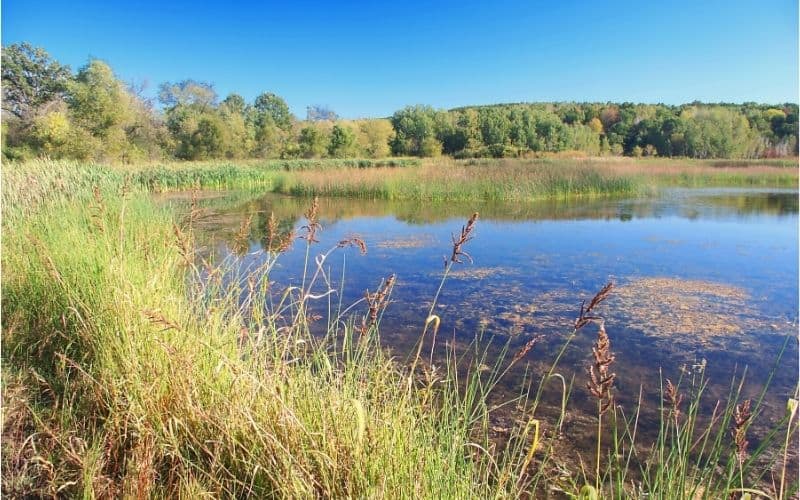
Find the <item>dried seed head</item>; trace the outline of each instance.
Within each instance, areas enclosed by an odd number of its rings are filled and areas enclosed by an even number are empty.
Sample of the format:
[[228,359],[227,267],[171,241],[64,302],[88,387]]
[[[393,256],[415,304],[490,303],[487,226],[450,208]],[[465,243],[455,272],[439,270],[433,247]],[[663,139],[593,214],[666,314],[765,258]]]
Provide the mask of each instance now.
[[594,308],[606,299],[609,295],[614,286],[613,282],[608,282],[591,300],[588,306],[585,306],[585,301],[581,304],[581,308],[579,316],[576,320],[574,326],[574,330],[579,330],[591,321],[601,320],[600,316],[590,315]]
[[194,265],[194,257],[193,244],[190,236],[183,232],[177,224],[173,224],[173,232],[175,236],[176,244],[179,254],[183,260],[185,265],[190,266]]
[[733,417],[731,434],[733,438],[736,449],[736,455],[739,462],[743,463],[747,456],[747,448],[749,443],[746,438],[746,431],[752,416],[751,411],[751,401],[748,399],[735,407]]
[[532,350],[534,346],[544,338],[544,335],[537,335],[532,338],[516,353],[511,362],[509,366],[513,365],[517,362],[523,358]]
[[250,228],[252,221],[252,213],[247,219],[243,221],[235,236],[232,248],[235,253],[240,256],[245,254],[249,248],[249,242]]
[[670,408],[675,418],[677,419],[681,413],[680,406],[683,399],[683,395],[679,393],[677,389],[673,384],[670,379],[666,379],[666,387],[663,396],[663,401],[670,406]]
[[265,245],[267,251],[271,252],[274,248],[275,241],[278,236],[278,225],[277,220],[275,217],[274,212],[271,212],[269,217],[267,221],[267,229]]
[[371,293],[367,290],[365,293],[365,299],[368,305],[368,314],[362,320],[360,331],[362,335],[366,334],[377,322],[380,311],[384,310],[388,304],[388,297],[394,285],[396,277],[392,274],[384,280],[380,287],[375,293]]
[[349,238],[341,240],[337,246],[343,248],[349,246],[354,246],[359,248],[361,255],[365,255],[367,252],[367,247],[365,242],[359,237],[354,236]]
[[601,321],[599,325],[597,337],[592,349],[592,353],[594,361],[588,368],[589,380],[587,387],[590,393],[598,399],[601,403],[600,413],[603,414],[611,407],[613,400],[612,389],[616,374],[610,372],[610,366],[615,361],[615,357],[610,350],[610,340]]
[[311,205],[308,211],[304,215],[307,221],[306,225],[302,227],[307,233],[300,238],[307,240],[308,244],[320,241],[316,238],[316,234],[322,227],[318,220],[318,212],[319,208],[318,197],[314,197]]
[[163,330],[171,330],[169,329],[179,330],[181,329],[180,325],[166,317],[164,314],[157,310],[143,309],[141,312],[150,322],[163,328]]
[[296,236],[294,229],[293,229],[286,233],[279,243],[278,248],[278,252],[283,253],[290,249],[293,243]]
[[[474,212],[468,220],[466,225],[462,227],[459,237],[452,235],[453,245],[453,250],[450,259],[450,263],[461,263],[460,256],[463,256],[472,261],[471,257],[467,253],[463,252],[462,246],[472,238],[471,234],[474,228],[479,215],[478,212]],[[444,264],[447,265],[447,260]]]

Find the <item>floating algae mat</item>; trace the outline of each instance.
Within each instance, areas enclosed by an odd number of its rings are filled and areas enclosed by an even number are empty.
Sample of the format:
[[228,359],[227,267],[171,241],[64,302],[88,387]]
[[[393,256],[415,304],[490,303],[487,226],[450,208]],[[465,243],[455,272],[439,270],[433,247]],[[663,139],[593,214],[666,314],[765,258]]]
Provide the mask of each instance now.
[[687,280],[663,277],[647,277],[624,282],[617,287],[608,307],[618,311],[627,327],[639,330],[649,336],[690,343],[705,344],[722,337],[770,332],[789,333],[790,324],[776,322],[764,316],[752,306],[749,294],[742,288],[730,285],[699,280]]
[[[519,304],[515,303],[509,304],[493,314],[488,314],[482,317],[480,323],[487,331],[515,335],[523,334],[527,335],[546,334],[569,331],[574,320],[578,313],[580,303],[576,296],[576,292],[571,290],[553,290],[536,294],[531,301]],[[507,291],[508,295],[520,297],[519,290],[512,289]]]
[[[757,333],[789,334],[795,326],[784,319],[770,318],[753,306],[751,296],[745,289],[732,285],[700,280],[689,280],[667,277],[645,277],[623,280],[617,284],[608,303],[601,308],[602,313],[615,329],[623,328],[638,331],[647,337],[700,346]],[[458,309],[475,303],[474,295],[478,294],[488,303],[503,303],[498,307],[489,307],[480,313],[479,326],[488,332],[503,335],[565,334],[569,332],[580,308],[580,298],[590,296],[589,292],[570,289],[556,289],[539,293],[522,303],[509,302],[509,297],[522,297],[518,286],[486,286],[467,297]],[[477,268],[469,274],[477,278],[504,273],[503,269]]]
[[432,235],[426,234],[421,234],[419,235],[412,235],[412,236],[396,238],[380,241],[374,244],[375,247],[389,249],[398,249],[421,248],[431,246],[433,246],[436,242]]
[[472,279],[479,280],[497,276],[518,274],[517,270],[507,267],[484,267],[472,266],[470,267],[462,267],[451,271],[448,276],[451,278],[460,279]]

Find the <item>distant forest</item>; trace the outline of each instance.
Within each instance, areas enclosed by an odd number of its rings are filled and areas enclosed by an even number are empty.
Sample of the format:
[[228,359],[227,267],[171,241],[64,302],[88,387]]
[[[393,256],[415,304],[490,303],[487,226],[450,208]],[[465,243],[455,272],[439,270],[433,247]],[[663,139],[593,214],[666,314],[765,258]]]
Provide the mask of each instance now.
[[309,106],[304,120],[293,115],[282,97],[265,91],[251,102],[234,93],[220,100],[211,84],[193,80],[160,84],[157,101],[145,97],[142,89],[119,80],[107,63],[94,58],[76,72],[54,60],[44,49],[21,43],[2,47],[2,154],[5,159],[21,160],[40,157],[117,162],[152,161],[167,159],[313,158],[379,158],[393,155],[432,157],[446,154],[458,158],[485,157],[527,157],[551,154],[618,155],[705,158],[760,158],[798,155],[798,104],[706,104],[697,102],[681,105],[617,103],[528,103],[475,106],[446,110],[418,105],[397,110],[390,118],[343,120],[325,106]]

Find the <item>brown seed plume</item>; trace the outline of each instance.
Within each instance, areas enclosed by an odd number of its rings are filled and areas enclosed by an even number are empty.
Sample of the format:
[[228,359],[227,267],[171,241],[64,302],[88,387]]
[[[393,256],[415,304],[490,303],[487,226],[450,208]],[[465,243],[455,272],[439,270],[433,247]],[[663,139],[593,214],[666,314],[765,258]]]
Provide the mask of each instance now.
[[663,398],[664,403],[670,407],[676,422],[681,413],[680,406],[683,399],[683,395],[679,393],[677,389],[673,384],[670,379],[666,379],[666,387],[664,391]]
[[279,225],[274,213],[271,213],[267,221],[266,230],[266,235],[263,241],[264,247],[267,252],[282,253],[288,250],[291,246],[295,237],[295,233],[293,229],[282,235],[279,232]]
[[276,239],[278,236],[278,225],[277,220],[275,217],[274,212],[271,212],[269,217],[267,221],[267,228],[265,246],[267,250],[271,252],[273,250]]
[[233,249],[236,254],[241,256],[247,253],[249,246],[250,227],[252,222],[252,214],[247,219],[243,221],[234,238]]
[[157,310],[143,309],[141,312],[151,323],[159,326],[163,328],[163,330],[171,330],[169,329],[177,330],[181,329],[180,325],[174,321],[167,318],[164,314]]
[[367,333],[371,327],[377,323],[379,312],[384,309],[388,304],[388,297],[395,282],[396,276],[393,274],[386,279],[375,293],[371,293],[367,290],[365,293],[365,299],[368,305],[368,313],[366,317],[362,318],[362,323],[360,333],[363,335]]
[[177,224],[173,224],[173,232],[175,236],[176,245],[179,253],[183,260],[185,265],[190,266],[194,265],[194,253],[192,248],[193,246],[190,235],[183,232]]
[[105,204],[100,189],[97,185],[94,185],[92,189],[93,197],[93,202],[89,206],[92,224],[99,233],[105,233],[104,217],[105,213]]
[[[453,250],[451,255],[450,262],[455,263],[461,263],[460,257],[463,256],[472,261],[471,257],[467,253],[463,251],[463,245],[467,242],[472,239],[471,234],[479,215],[477,211],[471,216],[466,225],[462,227],[461,232],[458,238],[454,235],[452,236],[453,244]],[[448,265],[446,261],[444,265]]]
[[615,357],[610,349],[610,340],[605,330],[602,320],[599,324],[597,338],[592,349],[594,361],[589,367],[588,372],[590,379],[587,385],[588,391],[601,402],[600,415],[606,413],[613,403],[613,396],[611,392],[616,374],[610,372],[610,365],[615,361]]
[[575,321],[574,329],[579,330],[590,322],[601,320],[601,317],[590,314],[594,308],[606,299],[609,295],[614,286],[613,282],[608,282],[591,300],[588,306],[585,305],[585,300],[581,305],[580,316]]
[[531,339],[521,348],[517,352],[512,359],[510,366],[515,364],[526,356],[533,348],[539,342],[544,338],[544,335],[536,335]]
[[319,208],[318,197],[314,197],[311,205],[308,210],[304,215],[307,221],[306,225],[302,227],[307,233],[300,238],[307,240],[309,244],[320,241],[316,237],[317,231],[322,229],[322,227],[318,220],[318,212]]
[[359,237],[354,236],[342,240],[338,243],[337,247],[344,248],[350,246],[354,246],[358,248],[361,255],[365,255],[367,252],[367,246],[363,239]]
[[746,438],[746,430],[752,416],[751,411],[751,401],[748,399],[735,407],[733,417],[732,428],[731,432],[736,449],[736,456],[741,465],[747,457],[747,448],[749,443]]

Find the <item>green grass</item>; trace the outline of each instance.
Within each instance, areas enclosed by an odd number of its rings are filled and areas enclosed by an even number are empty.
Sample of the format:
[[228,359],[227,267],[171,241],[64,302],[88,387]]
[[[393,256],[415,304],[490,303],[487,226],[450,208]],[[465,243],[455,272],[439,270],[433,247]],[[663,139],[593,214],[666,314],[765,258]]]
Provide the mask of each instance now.
[[[296,286],[280,296],[270,294],[269,270],[281,259],[279,251],[262,253],[263,265],[253,274],[231,282],[221,279],[237,262],[203,262],[195,245],[192,214],[174,214],[154,205],[146,185],[122,170],[43,162],[4,169],[2,230],[3,490],[8,496],[125,497],[392,498],[516,498],[525,493],[561,490],[572,496],[589,495],[596,478],[576,466],[567,479],[553,472],[553,457],[560,438],[557,431],[569,408],[570,383],[564,380],[562,412],[553,422],[539,416],[544,386],[558,378],[560,355],[546,374],[530,374],[516,401],[519,421],[504,444],[489,439],[494,412],[493,389],[514,362],[505,350],[489,359],[480,338],[465,352],[453,352],[437,373],[425,361],[438,321],[420,317],[420,349],[411,366],[389,359],[380,346],[380,314],[373,323],[364,304],[350,317],[330,294],[316,300],[307,294],[329,286],[315,263],[315,255],[337,256],[307,241],[306,270]],[[605,495],[621,498],[641,494],[667,499],[702,491],[700,498],[722,498],[740,488],[768,489],[764,468],[785,458],[781,446],[797,426],[787,415],[742,465],[735,461],[728,425],[740,397],[738,384],[705,428],[699,412],[703,380],[684,382],[688,408],[674,426],[667,413],[656,442],[639,443],[634,419],[617,406],[603,426],[600,488]],[[312,299],[327,305],[324,336],[311,335],[306,315]],[[796,491],[796,482],[787,481],[785,497]],[[561,353],[581,331],[574,331]]]

